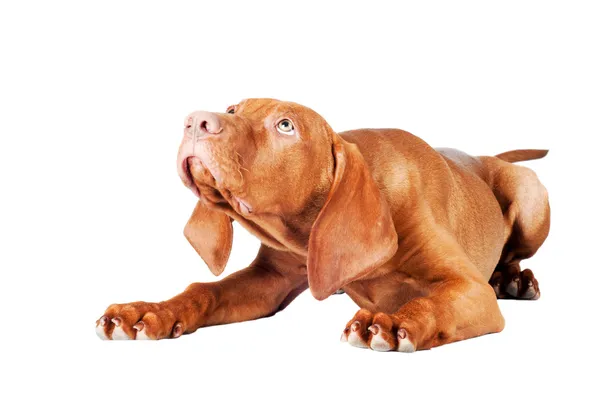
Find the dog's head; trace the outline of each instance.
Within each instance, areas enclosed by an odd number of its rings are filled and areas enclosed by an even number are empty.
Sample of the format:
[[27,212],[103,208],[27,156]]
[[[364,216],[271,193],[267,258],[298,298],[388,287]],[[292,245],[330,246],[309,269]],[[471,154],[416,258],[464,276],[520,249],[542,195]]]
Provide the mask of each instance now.
[[309,283],[313,295],[321,300],[345,284],[388,260],[397,250],[397,238],[389,208],[357,147],[345,141],[334,132],[323,118],[311,109],[297,104],[269,99],[249,99],[228,108],[225,113],[195,112],[186,117],[184,124],[184,137],[178,155],[178,171],[182,180],[200,199],[185,229],[185,236],[215,274],[221,274],[228,259],[232,238],[231,218],[237,220],[269,246],[293,252],[306,257]]

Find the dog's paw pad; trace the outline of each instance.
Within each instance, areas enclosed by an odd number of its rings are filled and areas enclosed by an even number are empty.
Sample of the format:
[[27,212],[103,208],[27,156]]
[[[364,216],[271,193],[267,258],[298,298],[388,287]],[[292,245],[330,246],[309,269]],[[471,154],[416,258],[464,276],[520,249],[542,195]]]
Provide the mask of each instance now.
[[373,317],[372,313],[365,309],[362,309],[357,312],[353,318],[346,326],[342,334],[341,341],[346,342],[355,347],[364,348],[368,348],[368,343],[369,333],[366,328],[371,325],[372,317]]
[[374,324],[367,329],[371,332],[371,337],[369,342],[369,346],[372,350],[386,352],[394,349],[393,339],[389,332],[385,332],[380,326],[379,324]]
[[506,287],[506,291],[510,296],[514,297],[518,297],[518,296],[520,289],[520,278],[516,275]]
[[96,334],[103,340],[110,340],[105,330],[105,326],[107,325],[109,320],[106,316],[103,316],[97,321],[96,326]]
[[343,343],[348,342],[349,328],[346,328],[342,333],[339,341]]
[[368,348],[367,342],[365,338],[364,329],[359,321],[355,321],[351,326],[347,341],[351,345],[355,347],[364,348]]
[[406,352],[408,353],[417,351],[413,343],[410,339],[407,331],[403,328],[399,328],[397,334],[398,345],[398,349],[396,349],[400,352]]
[[522,299],[532,300],[536,300],[540,298],[540,292],[537,280],[533,273],[530,269],[525,269],[521,274],[523,284],[519,296]]
[[147,334],[147,330],[145,329],[146,327],[143,321],[140,321],[133,326],[133,329],[136,331],[136,335],[135,340],[153,340]]
[[130,340],[132,339],[124,330],[122,326],[116,326],[116,324],[114,330],[113,328],[112,336],[112,340]]

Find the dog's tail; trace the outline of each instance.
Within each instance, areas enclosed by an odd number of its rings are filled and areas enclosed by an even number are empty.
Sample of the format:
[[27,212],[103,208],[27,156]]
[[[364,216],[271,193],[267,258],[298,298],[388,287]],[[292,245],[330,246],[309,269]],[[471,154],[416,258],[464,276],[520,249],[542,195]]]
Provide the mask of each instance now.
[[549,150],[525,149],[527,150],[515,150],[502,153],[495,156],[495,157],[507,162],[512,163],[531,160],[540,159],[544,157],[548,154]]

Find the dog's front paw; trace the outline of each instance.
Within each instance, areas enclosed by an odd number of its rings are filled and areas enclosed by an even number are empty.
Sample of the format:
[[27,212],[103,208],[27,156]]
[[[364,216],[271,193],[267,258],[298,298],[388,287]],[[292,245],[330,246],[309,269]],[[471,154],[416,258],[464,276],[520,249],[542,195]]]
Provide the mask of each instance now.
[[176,315],[163,303],[156,303],[136,302],[125,304],[114,304],[108,307],[103,316],[96,321],[96,333],[101,339],[110,340],[132,340],[174,338],[181,336],[186,330],[182,321],[178,321]]
[[374,315],[366,309],[361,309],[347,325],[342,334],[341,341],[346,342],[355,347],[368,348],[378,351],[389,351],[414,352],[416,348],[407,329],[402,327],[400,321],[393,316],[383,313],[378,313]]

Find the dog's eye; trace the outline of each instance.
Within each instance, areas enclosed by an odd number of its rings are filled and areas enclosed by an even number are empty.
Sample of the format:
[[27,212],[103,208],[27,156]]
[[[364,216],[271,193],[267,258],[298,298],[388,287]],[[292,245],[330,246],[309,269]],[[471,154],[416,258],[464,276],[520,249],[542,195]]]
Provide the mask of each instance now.
[[289,119],[284,119],[278,123],[277,128],[278,132],[285,135],[294,135],[294,127],[292,123]]
[[228,107],[228,108],[226,112],[230,114],[234,114],[235,112],[235,106],[232,106]]

